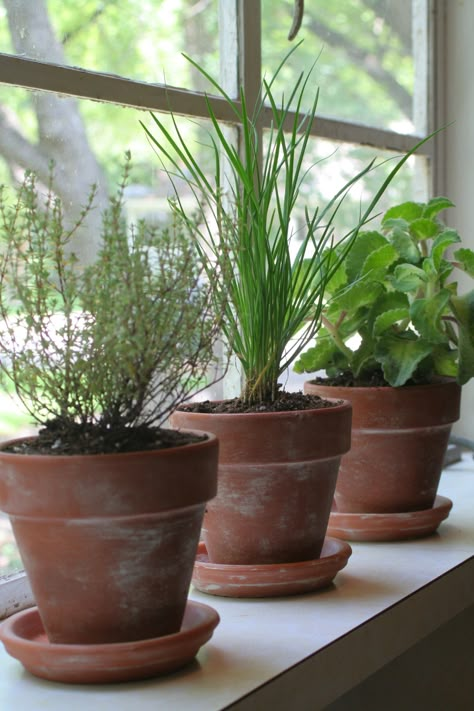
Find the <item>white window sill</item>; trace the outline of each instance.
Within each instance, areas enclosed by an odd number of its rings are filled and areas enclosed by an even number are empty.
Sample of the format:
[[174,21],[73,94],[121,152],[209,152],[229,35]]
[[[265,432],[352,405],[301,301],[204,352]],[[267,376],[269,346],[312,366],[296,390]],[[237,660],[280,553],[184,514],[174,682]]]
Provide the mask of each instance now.
[[0,653],[0,707],[5,710],[47,708],[51,711],[100,711],[111,708],[117,711],[146,711],[173,710],[214,711],[232,704],[238,710],[283,709],[323,708],[474,603],[474,460],[466,454],[463,461],[449,468],[442,476],[440,493],[451,498],[454,505],[449,517],[441,526],[438,535],[407,542],[352,544],[353,554],[346,569],[339,573],[334,586],[318,593],[283,599],[241,601],[208,596],[192,591],[192,597],[216,608],[222,619],[212,639],[200,652],[197,663],[167,678],[110,686],[69,686],[49,683],[32,677],[2,649]]

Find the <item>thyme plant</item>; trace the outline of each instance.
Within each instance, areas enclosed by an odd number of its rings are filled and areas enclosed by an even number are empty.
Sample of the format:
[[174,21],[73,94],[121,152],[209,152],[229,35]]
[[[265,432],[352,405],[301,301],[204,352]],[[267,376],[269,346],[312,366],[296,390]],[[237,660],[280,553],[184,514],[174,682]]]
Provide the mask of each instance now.
[[61,433],[61,437],[89,438],[94,430],[113,440],[116,451],[128,447],[127,442],[139,430],[162,427],[168,415],[198,387],[207,384],[206,377],[215,360],[214,347],[220,333],[222,312],[212,303],[203,260],[190,233],[192,220],[183,221],[177,212],[172,213],[172,223],[166,227],[151,226],[143,221],[132,227],[126,225],[123,200],[131,162],[128,154],[120,187],[103,214],[101,244],[95,263],[82,269],[76,258],[67,251],[68,243],[94,205],[93,188],[79,220],[69,228],[65,224],[62,204],[55,194],[53,172],[44,195],[35,173],[27,173],[11,205],[3,187],[0,191],[0,317],[1,370],[13,383],[17,395],[36,422]]
[[[222,304],[221,288],[228,289],[228,301],[223,324],[225,337],[241,366],[245,378],[241,398],[249,405],[261,402],[271,403],[279,397],[279,377],[314,337],[320,327],[325,287],[348,253],[361,227],[365,224],[384,191],[409,156],[401,158],[376,193],[365,211],[357,216],[353,227],[341,238],[337,261],[329,261],[326,256],[328,247],[333,244],[335,217],[346,195],[375,166],[373,161],[348,181],[327,203],[320,206],[305,205],[305,232],[295,258],[289,254],[295,208],[302,199],[302,182],[316,166],[307,167],[305,161],[318,101],[318,90],[312,96],[309,110],[304,111],[305,97],[310,93],[312,70],[301,75],[279,102],[272,90],[273,82],[291,55],[292,49],[269,82],[264,79],[255,107],[248,107],[243,89],[235,100],[205,71],[188,56],[189,61],[210,83],[214,91],[224,99],[241,129],[241,151],[228,139],[225,129],[206,97],[207,112],[213,129],[209,134],[208,148],[214,173],[208,178],[180,129],[173,112],[171,129],[157,116],[153,115],[154,131],[142,124],[172,183],[179,177],[191,189],[202,208],[203,218],[199,233],[201,247],[218,261],[224,248],[229,278],[228,284],[213,280],[211,263],[209,278],[215,284],[214,299]],[[264,146],[260,144],[258,128],[265,114],[270,114],[271,122]],[[188,221],[188,212],[176,189],[176,210],[181,219]],[[312,260],[305,260],[309,252],[313,253]]]

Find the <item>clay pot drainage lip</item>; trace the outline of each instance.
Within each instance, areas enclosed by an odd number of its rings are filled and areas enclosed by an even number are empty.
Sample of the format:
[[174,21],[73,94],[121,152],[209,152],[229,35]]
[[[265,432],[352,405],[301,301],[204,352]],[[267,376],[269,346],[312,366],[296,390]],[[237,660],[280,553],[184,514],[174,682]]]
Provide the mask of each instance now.
[[205,543],[200,543],[194,569],[192,583],[197,590],[208,594],[227,597],[252,598],[285,596],[310,592],[330,585],[338,572],[345,567],[352,551],[348,543],[334,538],[326,537],[320,558],[308,561],[284,564],[236,565],[209,563]]
[[352,541],[371,541],[375,542],[392,541],[423,537],[434,533],[443,520],[447,518],[452,507],[452,502],[449,498],[437,495],[432,508],[417,511],[398,513],[349,513],[333,510],[330,515],[328,531],[331,535]]
[[8,653],[20,661],[27,670],[36,676],[52,681],[67,683],[106,683],[136,680],[152,677],[172,672],[191,662],[202,645],[210,639],[220,619],[218,613],[210,606],[188,600],[181,630],[175,634],[154,638],[123,643],[88,645],[51,644],[46,636],[36,607],[25,610],[10,617],[0,625],[0,637]]

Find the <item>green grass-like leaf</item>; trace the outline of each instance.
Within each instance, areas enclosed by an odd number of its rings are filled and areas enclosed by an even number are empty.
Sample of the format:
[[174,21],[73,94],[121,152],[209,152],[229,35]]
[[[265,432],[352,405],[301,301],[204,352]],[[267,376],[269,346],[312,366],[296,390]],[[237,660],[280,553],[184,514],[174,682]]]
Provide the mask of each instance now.
[[[269,81],[263,80],[255,106],[248,106],[245,92],[241,88],[238,100],[232,99],[213,77],[192,59],[186,57],[230,108],[240,132],[240,149],[231,143],[210,101],[206,99],[206,111],[212,127],[209,136],[209,156],[213,164],[213,175],[207,178],[172,113],[171,129],[156,115],[152,115],[152,128],[142,125],[162,164],[172,165],[167,171],[172,183],[179,177],[191,190],[201,208],[201,221],[196,234],[199,249],[211,256],[208,269],[209,280],[217,289],[215,297],[220,303],[219,284],[213,277],[213,263],[218,259],[224,244],[229,268],[228,303],[222,329],[232,351],[240,362],[245,382],[241,397],[247,402],[272,401],[278,397],[280,376],[311,341],[321,327],[325,296],[342,284],[342,268],[377,203],[410,154],[403,156],[395,165],[347,233],[337,237],[338,249],[333,251],[335,218],[348,192],[374,168],[374,160],[355,174],[324,204],[305,208],[305,230],[296,256],[291,260],[289,246],[294,209],[303,199],[301,188],[306,176],[317,169],[317,165],[307,166],[305,161],[318,105],[318,89],[307,100],[313,69],[301,73],[281,99],[273,91],[274,81],[296,50],[297,45],[288,54]],[[183,220],[190,218],[177,190],[175,208]],[[270,117],[266,141],[262,144],[260,128],[264,115]],[[337,294],[338,302],[355,297],[356,288],[350,296]]]

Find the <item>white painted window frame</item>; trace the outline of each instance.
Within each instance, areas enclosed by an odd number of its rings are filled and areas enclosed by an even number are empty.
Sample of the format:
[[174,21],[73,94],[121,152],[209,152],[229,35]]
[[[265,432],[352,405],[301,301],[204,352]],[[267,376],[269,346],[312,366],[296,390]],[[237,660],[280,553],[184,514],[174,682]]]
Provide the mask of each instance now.
[[[0,53],[0,84],[10,85],[125,106],[135,109],[167,113],[171,107],[176,114],[205,119],[207,113],[204,95],[193,91],[133,80],[113,75],[53,64]],[[221,58],[221,80],[228,91],[234,95],[239,84],[245,88],[248,106],[255,104],[261,79],[261,0],[219,0],[219,15]],[[420,13],[426,12],[429,20],[426,30],[423,23],[416,28],[424,52],[430,47],[430,72],[415,88],[421,99],[416,108],[422,124],[426,122],[428,130],[443,123],[443,117],[434,111],[434,102],[442,94],[443,85],[437,79],[437,73],[443,68],[439,61],[437,48],[443,44],[444,26],[442,20],[445,0],[412,0]],[[318,117],[313,124],[312,133],[315,137],[370,146],[375,149],[390,150],[403,153],[412,148],[424,135],[409,135],[332,118]],[[21,572],[14,575],[0,578],[0,619],[35,603],[25,574]],[[432,185],[435,190],[443,184],[438,158],[443,152],[443,139],[426,143],[418,153],[426,158],[431,166]],[[224,100],[211,96],[210,101],[217,118],[234,126],[238,140],[239,127],[235,125],[235,115],[231,113]],[[270,111],[263,116],[259,131],[269,127]],[[421,59],[415,55],[415,62]]]

